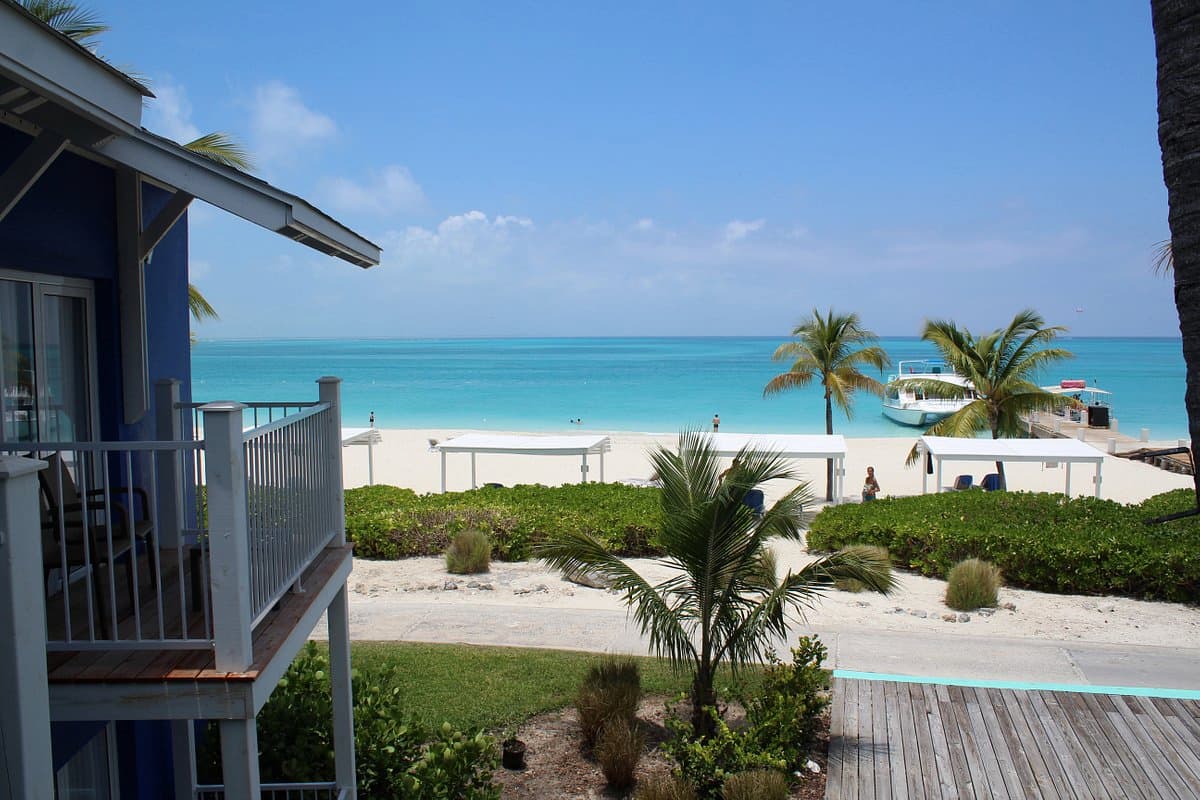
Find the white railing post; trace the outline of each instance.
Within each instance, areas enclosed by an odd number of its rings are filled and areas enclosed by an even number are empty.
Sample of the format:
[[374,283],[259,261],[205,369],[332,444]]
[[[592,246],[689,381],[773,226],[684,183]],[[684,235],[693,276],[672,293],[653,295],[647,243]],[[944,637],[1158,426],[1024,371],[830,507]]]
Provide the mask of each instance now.
[[335,775],[338,788],[344,791],[346,800],[353,800],[356,796],[356,767],[351,663],[347,590],[344,584],[334,598],[327,610],[333,715],[333,726],[335,757]]
[[[183,526],[183,475],[182,452],[152,454],[157,470],[159,543],[162,547],[174,549],[180,547],[180,537]],[[176,407],[180,399],[180,381],[176,379],[162,379],[155,382],[155,394],[156,440],[177,442],[182,440],[182,428],[179,415]]]
[[343,486],[342,445],[340,388],[341,378],[326,376],[317,380],[319,387],[319,401],[329,404],[329,420],[327,438],[327,464],[330,494],[330,522],[334,532],[333,544],[339,546],[345,544],[345,516]]
[[38,494],[37,471],[46,466],[45,462],[19,457],[0,457],[0,644],[0,686],[5,687],[4,702],[0,704],[0,759],[0,774],[4,779],[0,794],[9,791],[13,799],[50,800],[54,797],[46,654],[45,593]]
[[247,506],[242,424],[244,405],[236,402],[216,402],[202,406],[205,436],[207,501],[211,569],[210,573],[215,657],[217,671],[244,672],[252,662],[251,599]]

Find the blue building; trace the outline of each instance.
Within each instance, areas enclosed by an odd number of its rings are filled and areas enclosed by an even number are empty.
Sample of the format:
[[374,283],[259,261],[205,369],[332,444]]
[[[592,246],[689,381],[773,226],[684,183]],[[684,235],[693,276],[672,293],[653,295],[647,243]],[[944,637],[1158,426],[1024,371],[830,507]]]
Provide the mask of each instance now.
[[[195,198],[361,268],[379,263],[379,248],[302,200],[239,171],[214,163],[141,128],[145,87],[33,18],[11,0],[0,0],[0,536],[0,731],[0,798],[255,798],[273,795],[259,780],[255,716],[320,618],[328,618],[337,770],[330,783],[313,786],[309,797],[354,798],[354,757],[345,584],[352,556],[344,540],[339,382],[315,377],[312,396],[280,402],[195,404],[190,391],[187,209]],[[196,785],[195,733],[203,720],[217,721],[221,736],[223,786]]]

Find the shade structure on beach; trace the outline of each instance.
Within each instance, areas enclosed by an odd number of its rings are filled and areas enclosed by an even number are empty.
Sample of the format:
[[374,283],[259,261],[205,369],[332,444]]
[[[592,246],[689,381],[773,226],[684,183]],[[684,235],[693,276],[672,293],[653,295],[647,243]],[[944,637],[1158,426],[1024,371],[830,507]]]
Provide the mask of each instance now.
[[342,446],[365,445],[368,449],[368,485],[373,485],[373,446],[382,442],[381,432],[375,427],[363,428],[348,428],[342,427]]
[[469,453],[471,457],[471,489],[477,488],[476,473],[476,454],[484,453],[553,456],[579,456],[581,460],[581,483],[587,483],[589,470],[588,455],[598,455],[600,468],[599,481],[604,483],[604,453],[611,451],[611,441],[606,435],[528,435],[479,433],[463,435],[434,445],[441,453],[441,492],[446,492],[446,453]]
[[[936,484],[935,491],[942,492],[942,461],[1021,462],[1041,462],[1047,464],[1063,463],[1065,467],[1065,494],[1070,495],[1071,485],[1071,467],[1073,463],[1090,463],[1095,465],[1094,485],[1096,498],[1101,496],[1101,471],[1105,455],[1094,447],[1076,439],[997,439],[920,436],[917,447],[933,460]],[[927,492],[928,472],[922,470],[922,494]]]
[[825,459],[834,461],[834,504],[840,503],[844,489],[845,475],[846,441],[842,435],[774,434],[748,434],[727,432],[710,434],[708,438],[718,455],[726,457],[737,456],[743,449],[750,448],[775,452],[787,459]]

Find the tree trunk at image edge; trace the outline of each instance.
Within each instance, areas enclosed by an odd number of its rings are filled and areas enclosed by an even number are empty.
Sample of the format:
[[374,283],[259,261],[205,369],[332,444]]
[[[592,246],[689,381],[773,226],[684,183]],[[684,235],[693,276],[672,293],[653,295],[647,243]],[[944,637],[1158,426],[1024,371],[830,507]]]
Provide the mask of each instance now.
[[[1174,291],[1186,368],[1186,385],[1184,399],[1193,456],[1200,451],[1200,5],[1193,0],[1150,0],[1156,45],[1159,127],[1158,131],[1169,210],[1168,217],[1174,266]],[[1197,506],[1200,507],[1200,475],[1193,475]]]
[[715,732],[715,726],[711,715],[706,709],[716,707],[716,699],[715,692],[712,687],[713,677],[707,668],[702,667],[697,672],[692,689],[692,721],[693,733],[702,738],[707,738]]
[[[833,501],[834,481],[834,461],[831,459],[827,459],[827,482],[826,501],[829,502]],[[833,416],[831,398],[827,389],[825,400],[826,435],[833,435]]]

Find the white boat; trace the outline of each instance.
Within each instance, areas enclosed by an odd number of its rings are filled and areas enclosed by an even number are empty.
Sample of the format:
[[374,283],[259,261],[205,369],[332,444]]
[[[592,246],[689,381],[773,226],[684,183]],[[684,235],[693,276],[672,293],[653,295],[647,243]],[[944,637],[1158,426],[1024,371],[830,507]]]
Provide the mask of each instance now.
[[1109,428],[1111,424],[1112,410],[1110,397],[1112,392],[1093,385],[1088,385],[1085,379],[1064,379],[1057,385],[1039,387],[1044,391],[1054,394],[1067,395],[1075,402],[1072,406],[1057,408],[1053,413],[1067,418],[1074,422],[1086,423],[1091,428]]
[[[910,426],[927,427],[951,415],[971,402],[973,398],[970,392],[971,384],[967,379],[955,373],[950,366],[939,360],[922,359],[899,361],[897,374],[889,375],[883,398],[882,411],[885,416],[897,423]],[[905,380],[936,381],[962,387],[968,391],[968,395],[960,398],[929,398],[921,387],[903,385]]]

